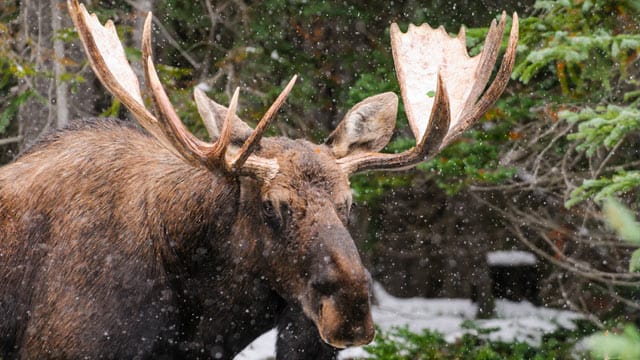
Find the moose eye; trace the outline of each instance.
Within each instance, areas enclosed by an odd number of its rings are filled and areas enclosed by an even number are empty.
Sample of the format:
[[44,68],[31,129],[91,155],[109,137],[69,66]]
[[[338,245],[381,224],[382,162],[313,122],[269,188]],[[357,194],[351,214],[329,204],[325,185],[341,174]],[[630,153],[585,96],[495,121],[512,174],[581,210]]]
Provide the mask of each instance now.
[[276,213],[275,208],[272,202],[273,201],[267,200],[263,202],[263,214],[269,218],[276,216]]
[[282,213],[278,211],[273,202],[269,200],[265,200],[262,205],[262,210],[265,221],[273,230],[278,231],[282,228],[282,224],[283,220],[281,217]]

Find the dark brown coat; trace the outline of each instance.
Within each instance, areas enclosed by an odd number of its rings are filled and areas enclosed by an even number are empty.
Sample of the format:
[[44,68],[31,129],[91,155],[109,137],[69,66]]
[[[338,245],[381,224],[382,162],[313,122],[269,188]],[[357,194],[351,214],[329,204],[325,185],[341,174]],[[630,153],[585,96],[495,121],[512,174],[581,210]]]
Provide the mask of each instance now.
[[370,341],[373,332],[369,308],[369,279],[345,226],[351,201],[348,177],[338,166],[328,146],[284,138],[265,138],[256,153],[262,157],[277,159],[281,170],[268,185],[248,177],[230,177],[185,163],[137,128],[115,120],[93,120],[73,124],[70,128],[49,135],[15,162],[0,169],[0,296],[0,356],[7,358],[64,358],[91,357],[128,358],[138,356],[231,357],[259,335],[274,326],[280,326],[279,358],[306,358],[315,351],[330,359],[336,350],[322,343],[319,336],[339,347]]

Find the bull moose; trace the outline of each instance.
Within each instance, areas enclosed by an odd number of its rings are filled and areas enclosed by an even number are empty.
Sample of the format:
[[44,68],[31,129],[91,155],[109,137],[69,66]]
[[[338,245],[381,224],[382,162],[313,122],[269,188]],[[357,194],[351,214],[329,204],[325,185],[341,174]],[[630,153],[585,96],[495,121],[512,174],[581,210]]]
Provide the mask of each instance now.
[[115,119],[84,119],[44,137],[0,172],[0,358],[231,358],[258,336],[272,327],[278,327],[277,358],[335,358],[340,348],[369,343],[375,336],[370,307],[370,279],[346,226],[352,201],[349,176],[363,171],[408,169],[434,156],[485,113],[505,89],[514,64],[519,22],[515,13],[505,55],[492,83],[488,84],[498,58],[507,16],[491,24],[482,52],[474,57],[467,55],[464,31],[454,38],[441,29],[411,25],[405,34],[394,23],[391,28],[392,51],[402,96],[416,146],[400,154],[380,153],[391,137],[395,126],[398,100],[394,92],[371,96],[353,107],[323,144],[263,135],[295,83],[295,75],[253,130],[236,115],[238,89],[226,109],[195,89],[195,103],[213,142],[205,142],[192,135],[180,120],[161,85],[152,60],[150,13],[143,30],[142,57],[146,88],[154,108],[147,110],[137,78],[130,66],[111,20],[103,25],[75,0],[68,0],[68,8],[93,70],[107,90],[129,109],[143,129]]

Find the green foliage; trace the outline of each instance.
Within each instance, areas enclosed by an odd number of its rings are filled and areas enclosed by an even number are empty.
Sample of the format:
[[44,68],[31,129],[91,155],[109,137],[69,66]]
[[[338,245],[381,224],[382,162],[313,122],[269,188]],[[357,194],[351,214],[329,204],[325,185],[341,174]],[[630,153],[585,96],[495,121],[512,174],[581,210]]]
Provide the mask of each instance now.
[[[596,334],[589,339],[589,348],[596,359],[615,359],[628,360],[640,358],[640,333],[634,325],[627,325],[621,330],[616,328]],[[636,221],[634,214],[630,211],[621,203],[613,197],[608,197],[604,204],[604,211],[605,219],[609,225],[619,236],[623,240],[636,245],[640,245],[640,223]],[[631,255],[629,268],[629,272],[640,271],[640,249],[636,249]]]
[[636,249],[632,254],[630,260],[629,267],[629,271],[632,272],[640,272],[640,249]]
[[378,329],[376,340],[373,344],[365,347],[371,359],[398,360],[412,360],[416,359],[435,360],[473,360],[482,359],[486,360],[521,359],[549,360],[554,359],[571,359],[574,351],[573,347],[584,333],[580,334],[564,330],[546,335],[540,347],[535,347],[524,342],[516,342],[510,343],[487,340],[487,335],[499,329],[484,329],[483,333],[473,332],[467,333],[455,342],[451,343],[446,342],[443,335],[437,332],[426,329],[419,333],[414,333],[404,327],[383,331]]
[[635,215],[630,211],[621,203],[613,197],[606,198],[603,209],[605,217],[610,227],[624,240],[635,244],[640,245],[640,224],[635,219]]
[[374,345],[365,346],[365,350],[373,356],[372,359],[387,359],[391,360],[410,359],[437,359],[441,358],[441,349],[448,345],[441,334],[427,330],[425,330],[420,334],[413,333],[404,327],[385,332],[378,329],[376,339]]
[[383,195],[397,187],[405,187],[410,185],[412,176],[410,174],[392,175],[381,173],[370,173],[366,174],[361,174],[353,176],[350,180],[352,190],[353,190],[354,199],[360,204],[370,204],[374,202]]
[[516,168],[501,166],[499,162],[499,153],[496,144],[504,134],[506,123],[498,123],[483,131],[477,130],[468,131],[465,138],[453,144],[445,149],[434,159],[419,165],[418,169],[436,174],[436,184],[450,194],[454,194],[472,183],[499,183],[512,177],[516,173]]
[[534,7],[544,12],[540,15],[523,20],[520,50],[525,57],[514,69],[514,77],[527,84],[536,76],[546,72],[554,74],[564,96],[584,96],[596,99],[603,91],[592,92],[594,86],[599,86],[607,92],[611,91],[611,81],[616,77],[612,69],[619,69],[623,71],[626,63],[640,46],[640,33],[619,33],[619,26],[613,13],[617,11],[629,12],[635,10],[624,2],[599,0],[595,1],[537,1]]
[[613,197],[606,198],[606,200],[603,207],[605,218],[608,224],[618,235],[623,240],[629,242],[639,247],[632,254],[630,258],[629,269],[630,272],[636,272],[640,271],[640,223],[637,222],[634,214],[621,203]]
[[6,129],[9,125],[12,119],[16,116],[20,106],[22,104],[30,97],[32,96],[32,91],[25,91],[24,93],[14,96],[9,97],[7,103],[2,107],[2,111],[0,114],[0,134],[4,133]]
[[608,105],[594,109],[587,107],[576,112],[570,111],[562,111],[558,114],[560,118],[572,123],[578,124],[578,131],[567,136],[568,140],[573,140],[579,143],[577,149],[586,151],[587,156],[593,156],[598,148],[605,147],[610,149],[620,142],[626,135],[633,131],[640,129],[640,109],[632,106],[626,106]]
[[9,24],[18,14],[18,8],[13,4],[7,3],[3,13],[0,17],[0,134],[4,134],[17,113],[19,106],[32,94],[29,92],[21,94],[17,94],[16,90],[17,80],[27,75],[31,72],[30,68],[21,65],[20,58],[14,51],[12,47],[13,40]]
[[620,333],[608,331],[592,336],[589,340],[589,347],[593,355],[597,359],[635,360],[640,358],[640,333],[636,327],[632,325],[627,325]]
[[568,209],[580,202],[591,199],[598,203],[608,197],[626,192],[636,188],[640,183],[640,171],[621,171],[609,177],[603,176],[596,179],[588,179],[583,181],[582,185],[573,190],[565,204]]
[[[610,150],[621,142],[630,134],[640,130],[640,110],[633,105],[621,106],[609,105],[605,107],[587,108],[576,111],[562,111],[559,116],[569,122],[578,124],[577,132],[571,134],[566,138],[578,142],[577,149],[584,151],[588,157],[592,157],[600,149],[605,148]],[[591,198],[598,203],[607,197],[617,194],[624,193],[640,186],[640,171],[630,171],[620,170],[616,174],[601,176],[595,179],[587,179],[578,187],[572,191],[565,205],[567,207],[571,207],[578,203]]]
[[[640,48],[640,34],[636,20],[639,9],[637,1],[594,0],[590,1],[537,1],[534,6],[540,13],[523,20],[519,50],[521,59],[515,68],[513,76],[528,86],[538,104],[532,108],[557,108],[563,110],[555,115],[558,119],[576,125],[576,131],[565,138],[574,144],[577,152],[585,154],[587,158],[594,162],[604,161],[596,178],[583,180],[582,185],[572,191],[565,205],[570,208],[583,201],[592,199],[598,202],[613,194],[625,192],[640,186],[640,178],[635,170],[627,170],[625,164],[635,160],[634,154],[629,152],[614,156],[602,157],[640,130],[640,111],[638,107],[638,82],[634,63]],[[617,166],[614,171],[608,170],[607,161]]]

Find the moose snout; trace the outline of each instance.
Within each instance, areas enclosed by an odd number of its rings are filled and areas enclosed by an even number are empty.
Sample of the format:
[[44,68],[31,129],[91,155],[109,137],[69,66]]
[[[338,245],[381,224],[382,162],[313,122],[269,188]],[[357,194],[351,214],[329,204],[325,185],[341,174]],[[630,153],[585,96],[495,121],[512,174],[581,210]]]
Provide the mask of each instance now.
[[316,295],[317,307],[317,319],[316,323],[321,337],[326,343],[338,348],[345,348],[351,346],[363,345],[372,341],[375,333],[370,307],[370,278],[364,268],[360,268],[355,273],[349,268],[349,275],[336,271],[336,267],[330,267],[324,271],[323,275],[311,281],[310,285]]
[[346,228],[339,224],[319,226],[317,232],[320,246],[317,253],[316,269],[308,284],[312,294],[312,301],[315,314],[310,315],[314,320],[323,341],[337,348],[342,348],[366,344],[372,341],[375,333],[370,307],[371,277],[362,264],[356,247]]
[[[359,305],[349,304],[340,305],[340,300],[330,297],[326,297],[321,302],[318,320],[318,330],[323,341],[337,348],[345,348],[351,346],[365,345],[371,342],[375,336],[375,331],[368,303]],[[351,308],[346,309],[344,305]]]

